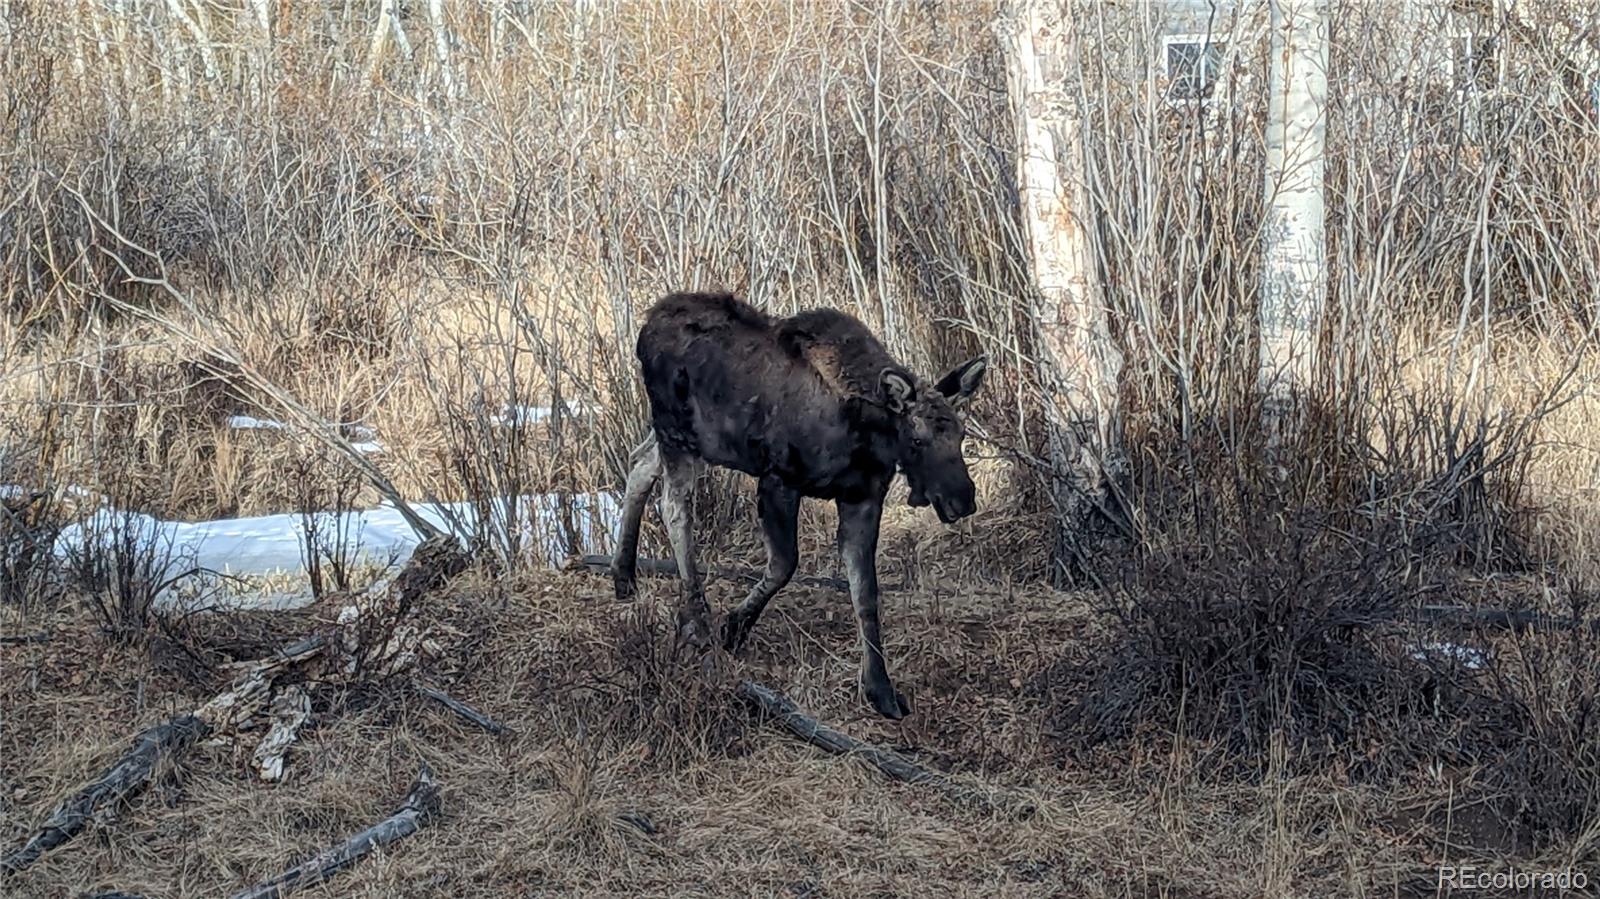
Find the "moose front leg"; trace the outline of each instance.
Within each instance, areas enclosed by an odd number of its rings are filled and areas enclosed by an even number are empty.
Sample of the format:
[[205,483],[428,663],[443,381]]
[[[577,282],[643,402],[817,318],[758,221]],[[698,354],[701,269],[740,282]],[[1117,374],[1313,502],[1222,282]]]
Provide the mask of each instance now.
[[878,712],[888,718],[898,720],[910,713],[910,705],[894,687],[888,674],[883,650],[879,618],[879,592],[876,569],[876,552],[882,508],[881,498],[859,503],[838,502],[838,543],[845,565],[863,648],[860,682],[867,699]]
[[696,550],[693,533],[695,461],[687,456],[667,454],[664,450],[660,454],[664,471],[662,500],[663,514],[680,573],[682,598],[678,615],[679,641],[703,650],[709,646],[710,630],[710,610],[704,593],[702,577],[696,562]]

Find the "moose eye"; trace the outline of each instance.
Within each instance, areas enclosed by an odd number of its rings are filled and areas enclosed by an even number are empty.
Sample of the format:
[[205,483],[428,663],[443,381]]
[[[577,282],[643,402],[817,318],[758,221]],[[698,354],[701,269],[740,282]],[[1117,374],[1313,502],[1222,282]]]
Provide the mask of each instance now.
[[925,447],[928,443],[927,439],[921,436],[913,437],[913,446],[920,448]]

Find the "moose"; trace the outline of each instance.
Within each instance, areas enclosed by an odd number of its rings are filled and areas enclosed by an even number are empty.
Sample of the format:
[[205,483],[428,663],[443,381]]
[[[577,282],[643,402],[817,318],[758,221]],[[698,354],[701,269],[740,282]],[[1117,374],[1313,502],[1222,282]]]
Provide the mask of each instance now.
[[710,644],[710,618],[692,532],[694,478],[702,463],[733,469],[757,478],[757,507],[767,555],[765,572],[740,606],[728,613],[722,633],[724,649],[738,653],[768,602],[794,575],[798,562],[797,521],[802,496],[835,501],[838,514],[837,536],[862,641],[861,688],[875,711],[894,720],[911,713],[907,700],[894,688],[887,670],[880,630],[876,554],[883,502],[896,471],[905,473],[913,506],[931,506],[943,522],[952,523],[976,511],[975,488],[962,453],[964,429],[960,411],[980,387],[988,364],[983,356],[964,362],[930,386],[898,363],[860,320],[838,310],[816,309],[776,319],[727,293],[675,293],[660,299],[647,314],[636,344],[651,415],[651,433],[633,453],[623,501],[621,530],[612,569],[616,597],[625,601],[634,595],[639,531],[644,508],[655,485],[663,480],[662,513],[681,578],[679,640],[704,649]]

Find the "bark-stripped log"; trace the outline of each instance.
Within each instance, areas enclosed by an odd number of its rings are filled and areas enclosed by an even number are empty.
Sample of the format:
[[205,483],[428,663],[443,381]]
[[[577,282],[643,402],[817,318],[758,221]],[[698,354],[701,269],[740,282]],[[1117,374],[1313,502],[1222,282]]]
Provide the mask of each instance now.
[[425,762],[399,809],[383,821],[357,834],[338,846],[330,849],[270,880],[235,894],[231,899],[278,899],[304,887],[322,882],[368,855],[376,847],[385,847],[416,832],[436,818],[440,811],[439,787]]
[[272,723],[253,754],[252,762],[262,780],[277,781],[282,779],[289,747],[297,740],[301,728],[311,719],[311,701],[304,689],[297,685],[291,685],[281,690],[273,699],[271,705]]
[[0,874],[13,875],[29,867],[47,852],[64,844],[82,832],[93,815],[106,806],[124,801],[140,793],[149,783],[161,760],[182,753],[208,732],[210,727],[194,715],[186,714],[154,726],[140,733],[135,739],[131,749],[100,777],[60,803],[41,827],[20,847],[0,858]]
[[944,774],[930,770],[894,752],[865,743],[827,726],[807,715],[789,698],[767,686],[746,679],[737,686],[737,694],[744,700],[778,722],[801,740],[832,754],[857,758],[868,763],[890,778],[909,784],[931,787],[955,803],[1007,811],[1023,817],[1033,814],[1033,806],[998,792],[959,783]]
[[419,684],[416,689],[424,696],[435,701],[470,723],[497,736],[507,735],[513,732],[510,728],[498,722],[469,705],[439,690]]
[[[139,733],[133,748],[99,779],[63,801],[28,842],[0,858],[0,876],[16,874],[81,832],[92,814],[109,803],[126,800],[145,788],[160,758],[177,756],[210,734],[226,738],[265,709],[278,676],[288,668],[314,669],[307,682],[312,685],[353,677],[391,677],[416,661],[427,639],[409,616],[417,601],[466,567],[467,557],[453,538],[441,536],[423,542],[383,595],[366,598],[341,614],[341,627],[334,635],[309,635],[270,657],[227,666],[240,672],[232,687],[190,712]],[[309,705],[288,694],[283,710],[284,727],[269,734],[256,758],[259,771],[281,775],[282,754],[292,743],[300,713],[309,714]]]
[[1458,606],[1438,605],[1424,605],[1418,611],[1419,617],[1428,621],[1505,631],[1524,632],[1530,631],[1539,632],[1570,630],[1582,628],[1592,633],[1600,633],[1600,619],[1586,622],[1570,617],[1533,610],[1519,610],[1488,608],[1478,609]]
[[[676,560],[641,558],[636,561],[636,572],[642,576],[662,577],[677,577],[679,573]],[[702,575],[707,578],[754,583],[761,581],[762,573],[753,570],[742,571],[723,568],[707,569]],[[848,592],[849,586],[847,579],[821,576],[795,576],[791,582],[799,585]],[[581,557],[577,564],[587,571],[598,574],[611,574],[612,555],[587,554]],[[895,591],[907,589],[907,585],[903,581],[880,585],[880,590]]]

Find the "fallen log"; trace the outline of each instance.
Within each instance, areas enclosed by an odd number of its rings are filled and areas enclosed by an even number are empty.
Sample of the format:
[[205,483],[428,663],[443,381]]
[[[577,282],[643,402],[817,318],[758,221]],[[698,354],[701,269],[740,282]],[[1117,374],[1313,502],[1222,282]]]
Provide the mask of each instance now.
[[323,882],[371,853],[374,848],[388,846],[416,832],[436,818],[440,811],[439,787],[427,765],[423,763],[400,808],[387,818],[350,838],[343,843],[291,868],[280,876],[235,894],[231,899],[278,899],[304,887]]
[[440,704],[468,722],[496,736],[509,735],[512,730],[469,705],[439,690],[419,684],[416,688],[420,694]]
[[786,695],[756,682],[745,680],[738,684],[737,695],[805,742],[832,754],[856,758],[868,763],[890,778],[912,785],[930,787],[960,805],[972,805],[1011,812],[1024,818],[1034,811],[1031,803],[1017,800],[997,791],[962,784],[941,773],[930,770],[897,753],[865,743],[827,726],[807,715]]
[[[160,758],[177,756],[208,736],[225,741],[268,707],[278,675],[292,667],[313,667],[314,662],[327,663],[306,681],[310,685],[367,677],[389,677],[412,665],[430,642],[409,614],[419,600],[465,568],[468,558],[453,538],[441,537],[424,542],[382,596],[366,597],[342,611],[335,633],[310,635],[265,658],[225,666],[240,672],[232,686],[192,711],[143,731],[135,739],[133,748],[96,781],[61,802],[39,830],[20,847],[0,857],[0,876],[14,875],[80,833],[94,812],[110,803],[130,799],[147,785]],[[275,720],[252,759],[263,779],[281,778],[284,756],[309,714],[309,700],[299,686],[283,689]]]
[[1425,621],[1458,624],[1511,632],[1570,630],[1586,627],[1591,633],[1600,633],[1600,620],[1585,623],[1574,618],[1533,610],[1517,610],[1493,608],[1476,608],[1446,605],[1423,605],[1418,610],[1418,615]]
[[[639,558],[637,562],[637,573],[643,576],[656,577],[676,577],[680,574],[675,560],[665,559]],[[703,572],[706,578],[729,580],[753,584],[759,582],[763,576],[760,572],[722,568],[713,568]],[[792,582],[802,585],[845,592],[849,591],[848,580],[841,578],[818,576],[796,576]],[[609,574],[611,570],[612,555],[582,555],[576,566],[592,573]],[[881,590],[898,591],[907,588],[904,582],[880,585]]]
[[277,781],[282,779],[289,748],[297,739],[301,728],[311,719],[311,699],[299,685],[291,685],[278,692],[271,702],[272,723],[253,753],[252,763],[263,781]]
[[20,847],[0,858],[0,873],[15,875],[30,866],[47,852],[66,843],[82,832],[95,813],[108,805],[125,801],[140,793],[149,783],[161,760],[180,754],[209,732],[209,726],[193,714],[185,714],[149,728],[137,735],[131,749],[97,779],[60,803],[41,827]]

